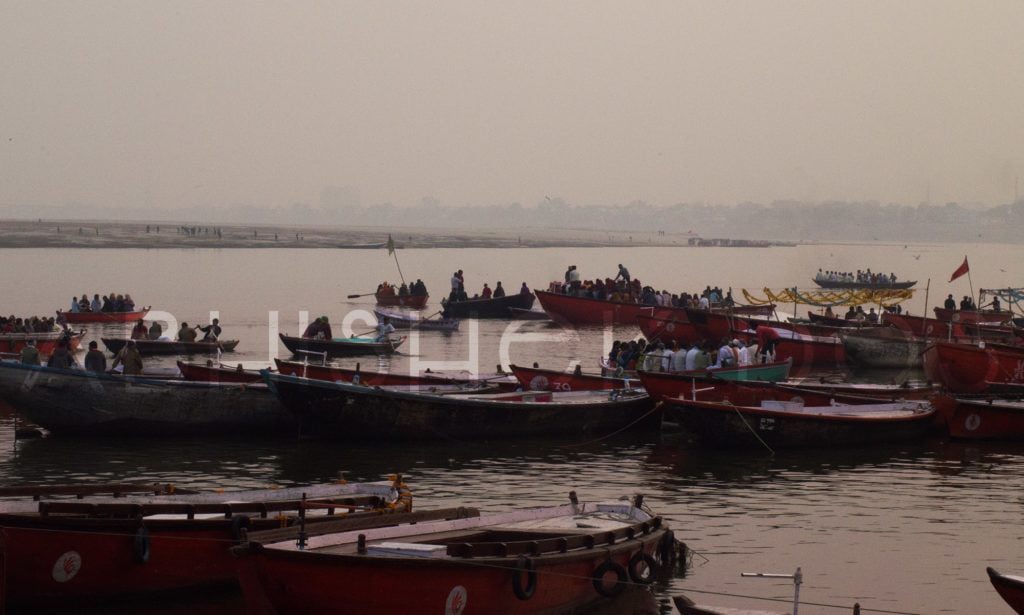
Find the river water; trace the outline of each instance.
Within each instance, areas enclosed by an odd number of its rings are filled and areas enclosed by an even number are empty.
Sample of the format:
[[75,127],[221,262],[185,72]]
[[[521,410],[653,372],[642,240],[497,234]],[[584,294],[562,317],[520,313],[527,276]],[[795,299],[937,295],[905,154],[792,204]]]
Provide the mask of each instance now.
[[[739,577],[740,572],[804,572],[803,601],[913,613],[1009,613],[986,579],[985,565],[1010,572],[1024,571],[1020,537],[1024,486],[1024,443],[967,444],[936,439],[918,443],[839,450],[737,453],[691,448],[672,434],[625,434],[594,442],[581,437],[530,441],[352,445],[254,438],[93,439],[58,436],[14,443],[12,416],[0,415],[0,482],[7,484],[88,480],[146,480],[196,487],[234,488],[307,483],[337,479],[376,480],[391,472],[404,473],[420,508],[462,504],[489,510],[564,502],[572,489],[587,501],[642,492],[695,553],[689,572],[655,588],[659,599],[689,590],[698,601],[784,611],[785,605],[697,594],[701,591],[779,598],[792,597],[791,583]],[[73,294],[125,292],[176,321],[205,322],[217,311],[228,338],[240,339],[239,351],[223,360],[257,367],[286,352],[274,342],[273,331],[295,333],[303,316],[329,315],[337,335],[346,315],[373,308],[371,297],[348,300],[345,295],[372,292],[381,279],[398,279],[394,261],[384,251],[272,250],[22,250],[0,250],[0,284],[5,290],[0,313],[43,314],[65,307]],[[947,284],[950,273],[969,255],[974,289],[1020,285],[1023,248],[1012,246],[826,245],[762,249],[688,248],[464,250],[405,250],[398,254],[407,279],[421,277],[432,291],[431,306],[437,306],[453,270],[465,269],[468,292],[499,279],[513,292],[524,280],[537,289],[562,276],[567,264],[577,264],[585,277],[613,275],[620,261],[644,282],[676,291],[697,291],[710,283],[763,296],[762,288],[808,287],[816,269],[895,271],[902,279],[919,279],[922,290],[906,305],[914,315],[925,312],[924,283],[931,278],[929,305],[970,293],[967,277]],[[541,323],[465,322],[457,334],[421,333],[415,356],[360,360],[365,369],[407,369],[412,361],[442,361],[492,372],[506,345],[509,360],[563,369],[578,360],[589,371],[608,340],[636,336],[637,330],[567,332]],[[800,613],[840,613],[837,609],[803,605]],[[90,337],[122,333],[117,327],[88,332]],[[170,358],[149,365],[172,365]]]

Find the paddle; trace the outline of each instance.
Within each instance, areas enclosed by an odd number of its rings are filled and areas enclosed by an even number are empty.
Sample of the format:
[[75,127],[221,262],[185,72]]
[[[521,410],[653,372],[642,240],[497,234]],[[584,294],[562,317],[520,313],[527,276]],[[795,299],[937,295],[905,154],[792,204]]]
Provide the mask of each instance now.
[[376,291],[371,293],[359,294],[353,294],[347,295],[347,298],[350,299],[358,298],[368,296],[372,296],[376,295]]

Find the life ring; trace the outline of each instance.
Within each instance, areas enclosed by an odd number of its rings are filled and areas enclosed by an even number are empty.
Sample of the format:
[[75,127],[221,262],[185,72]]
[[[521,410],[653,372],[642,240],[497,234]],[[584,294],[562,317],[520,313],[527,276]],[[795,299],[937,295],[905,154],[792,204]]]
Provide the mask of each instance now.
[[[613,598],[617,596],[625,589],[628,578],[628,574],[625,568],[611,560],[607,560],[596,568],[592,574],[592,582],[595,590],[602,596],[608,598]],[[604,584],[604,576],[609,572],[613,572],[617,577],[614,585],[609,588]]]
[[141,525],[135,534],[133,546],[133,553],[136,561],[142,564],[147,563],[150,557],[150,536],[147,528]]
[[[627,569],[631,581],[638,584],[647,585],[653,583],[658,574],[658,564],[654,557],[641,550],[636,553],[630,560]],[[640,565],[641,563],[646,565],[646,573],[641,572]]]
[[[537,574],[535,565],[529,557],[520,555],[517,561],[512,580],[513,591],[516,597],[521,600],[528,600],[534,595],[537,585]],[[523,586],[522,574],[525,572],[527,577],[525,589]]]
[[250,526],[250,518],[246,515],[239,515],[231,517],[231,525],[232,537],[236,543],[240,543],[242,540],[244,535]]

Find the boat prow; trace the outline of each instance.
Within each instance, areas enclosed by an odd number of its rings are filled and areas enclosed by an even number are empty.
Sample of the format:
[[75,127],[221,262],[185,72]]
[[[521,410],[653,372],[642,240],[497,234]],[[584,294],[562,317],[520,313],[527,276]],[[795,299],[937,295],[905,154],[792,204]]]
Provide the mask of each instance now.
[[993,586],[999,594],[1015,612],[1020,615],[1024,615],[1024,577],[1012,575],[1003,575],[991,567],[987,567],[986,570]]

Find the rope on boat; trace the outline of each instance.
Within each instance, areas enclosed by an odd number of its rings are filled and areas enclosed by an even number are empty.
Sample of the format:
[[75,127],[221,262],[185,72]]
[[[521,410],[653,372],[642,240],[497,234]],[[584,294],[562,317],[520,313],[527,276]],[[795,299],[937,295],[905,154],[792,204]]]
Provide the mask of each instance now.
[[723,403],[733,407],[742,422],[754,436],[769,452],[773,456],[775,455],[775,451],[761,438],[747,421],[737,406],[726,399]]
[[580,443],[568,444],[562,445],[561,448],[575,448],[582,447],[597,443],[615,436],[635,425],[649,416],[653,413],[661,409],[661,402],[657,402],[652,409],[633,421],[619,429],[598,438]]

